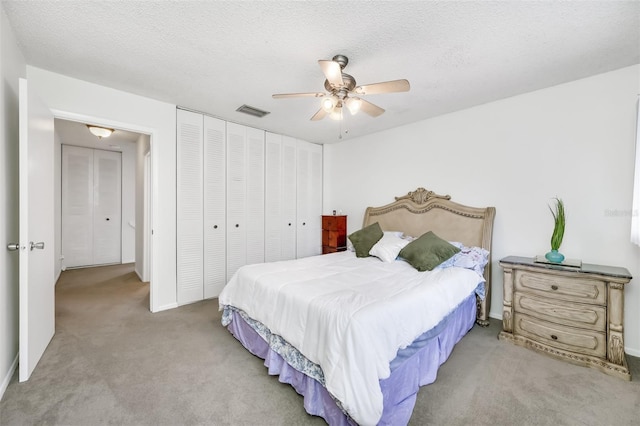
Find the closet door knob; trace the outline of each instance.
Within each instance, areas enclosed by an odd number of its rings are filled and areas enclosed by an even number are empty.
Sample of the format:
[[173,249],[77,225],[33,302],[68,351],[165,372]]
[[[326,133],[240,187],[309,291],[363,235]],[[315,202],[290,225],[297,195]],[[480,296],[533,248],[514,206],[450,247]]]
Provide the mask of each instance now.
[[235,227],[238,228],[239,226],[239,224],[236,224]]
[[106,221],[110,221],[110,217],[109,219],[107,216]]
[[43,242],[33,243],[35,242],[31,242],[29,243],[30,247],[30,251],[34,250],[35,249],[41,249],[41,250],[45,248],[45,243]]
[[213,228],[216,229],[218,228],[218,225],[214,225]]
[[305,226],[306,224],[306,222],[303,222],[302,225]]

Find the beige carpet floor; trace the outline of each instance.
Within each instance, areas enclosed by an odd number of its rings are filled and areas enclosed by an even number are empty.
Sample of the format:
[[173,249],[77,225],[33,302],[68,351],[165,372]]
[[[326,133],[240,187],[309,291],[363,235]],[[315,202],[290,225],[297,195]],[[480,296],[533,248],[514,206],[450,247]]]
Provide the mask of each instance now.
[[[262,361],[248,353],[221,325],[216,300],[209,300],[154,314],[148,311],[149,285],[139,282],[131,264],[65,271],[56,286],[56,334],[28,382],[18,383],[15,374],[0,404],[0,425],[322,425],[324,420],[305,414],[300,396],[289,386],[268,375]],[[420,390],[410,425],[640,425],[640,358],[628,358],[636,381],[628,382],[607,376],[597,371],[561,362],[496,339],[501,322],[493,319],[489,328],[475,327],[456,347],[451,357],[441,368],[436,382]]]

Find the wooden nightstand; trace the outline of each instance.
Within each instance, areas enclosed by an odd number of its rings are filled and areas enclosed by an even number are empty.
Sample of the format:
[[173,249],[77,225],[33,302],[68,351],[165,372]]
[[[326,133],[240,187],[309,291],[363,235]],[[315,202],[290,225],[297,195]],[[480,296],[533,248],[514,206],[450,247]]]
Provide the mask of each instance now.
[[337,216],[335,215],[322,215],[322,250],[323,254],[332,253],[340,251],[345,251],[347,247],[346,239],[347,237],[347,215],[341,215]]
[[624,352],[623,330],[624,308],[624,285],[632,279],[628,270],[624,268],[589,264],[584,264],[580,267],[570,267],[534,262],[533,258],[511,256],[500,260],[504,272],[503,329],[497,337],[568,362],[597,369],[610,375],[627,380],[632,380]]

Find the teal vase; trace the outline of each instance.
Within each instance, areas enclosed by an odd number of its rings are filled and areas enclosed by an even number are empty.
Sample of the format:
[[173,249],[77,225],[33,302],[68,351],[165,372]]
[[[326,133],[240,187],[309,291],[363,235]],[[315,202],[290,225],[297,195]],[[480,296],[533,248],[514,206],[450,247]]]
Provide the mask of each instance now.
[[562,263],[565,258],[565,256],[557,250],[551,250],[551,251],[545,254],[545,258],[550,262],[555,263]]

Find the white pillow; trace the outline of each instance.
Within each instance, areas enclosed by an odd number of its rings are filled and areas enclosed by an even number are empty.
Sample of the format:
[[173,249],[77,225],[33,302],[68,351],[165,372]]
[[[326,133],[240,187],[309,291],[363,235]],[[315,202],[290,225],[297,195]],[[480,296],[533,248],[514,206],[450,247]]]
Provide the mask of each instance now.
[[[402,238],[404,237],[402,231],[384,231],[384,235],[393,235]],[[353,244],[350,239],[347,238],[347,250],[352,252],[356,252],[355,251]],[[408,240],[411,241],[411,239]]]
[[400,238],[403,238],[403,232],[401,231],[384,231],[384,235],[392,235],[396,236]]
[[375,256],[385,262],[394,262],[399,253],[410,241],[403,239],[392,233],[385,233],[381,239],[372,247],[369,253],[370,255]]

